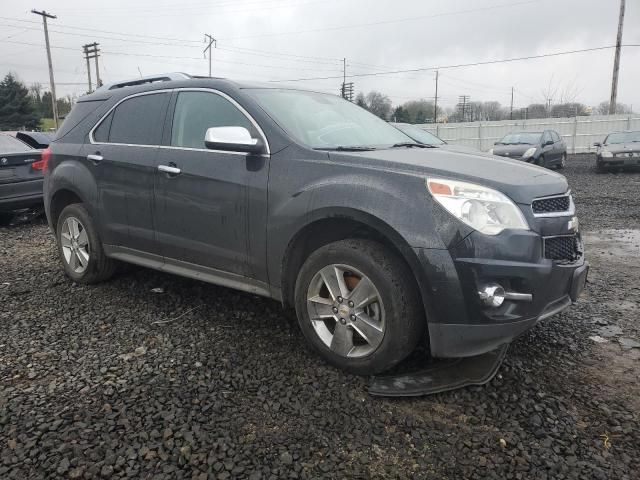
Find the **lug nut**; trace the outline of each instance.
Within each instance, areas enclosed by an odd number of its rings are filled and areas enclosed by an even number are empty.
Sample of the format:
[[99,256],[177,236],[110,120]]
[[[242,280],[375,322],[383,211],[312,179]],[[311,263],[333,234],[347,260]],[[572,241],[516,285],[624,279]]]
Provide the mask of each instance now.
[[344,299],[342,298],[344,297],[338,296],[337,299],[338,302],[341,303],[342,303]]
[[346,324],[346,320],[344,318],[340,318],[340,323],[344,325]]
[[334,313],[338,313],[338,308],[334,306],[332,309]]
[[349,307],[353,308],[354,307],[354,303],[353,301],[349,301],[348,303]]
[[352,314],[350,317],[352,321],[356,321],[356,316]]

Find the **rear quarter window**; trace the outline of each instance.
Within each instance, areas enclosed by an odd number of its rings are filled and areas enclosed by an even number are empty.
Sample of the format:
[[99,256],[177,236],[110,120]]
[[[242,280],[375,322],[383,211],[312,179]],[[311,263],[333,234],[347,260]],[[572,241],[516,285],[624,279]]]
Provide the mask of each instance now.
[[56,139],[62,138],[66,135],[89,115],[95,111],[99,106],[103,104],[104,100],[98,100],[94,101],[79,101],[75,104],[70,112],[63,121],[56,134]]

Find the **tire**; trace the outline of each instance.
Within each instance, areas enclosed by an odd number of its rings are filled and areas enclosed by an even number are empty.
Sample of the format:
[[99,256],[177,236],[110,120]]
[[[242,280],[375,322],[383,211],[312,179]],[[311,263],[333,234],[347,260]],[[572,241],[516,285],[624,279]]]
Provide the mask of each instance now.
[[[425,319],[419,293],[412,273],[406,264],[396,254],[379,244],[370,240],[350,239],[328,244],[313,252],[304,263],[298,275],[295,290],[295,306],[300,327],[308,343],[330,364],[353,373],[365,375],[378,373],[393,367],[409,355],[421,339],[424,332]],[[342,277],[341,286],[336,282]],[[333,286],[331,292],[327,285]]]
[[8,226],[13,218],[14,216],[12,212],[0,212],[0,226]]
[[606,173],[607,171],[606,167],[600,162],[601,161],[596,160],[596,166],[595,168],[597,173]]
[[541,155],[535,162],[535,164],[544,168],[546,168],[546,161],[543,155]]
[[66,275],[77,283],[88,284],[98,283],[106,280],[114,274],[116,266],[116,261],[106,257],[94,223],[85,207],[81,204],[72,204],[63,209],[58,220],[56,230],[56,237],[59,255]]
[[557,166],[557,169],[560,170],[564,169],[566,165],[566,153],[562,153],[564,154],[561,157],[560,162]]

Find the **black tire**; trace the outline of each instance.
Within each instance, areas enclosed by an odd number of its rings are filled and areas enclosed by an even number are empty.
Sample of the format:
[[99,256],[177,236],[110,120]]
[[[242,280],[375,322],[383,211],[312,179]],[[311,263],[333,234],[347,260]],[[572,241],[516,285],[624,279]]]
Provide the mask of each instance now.
[[543,168],[547,168],[546,161],[543,155],[542,155],[535,161],[536,165],[543,167]]
[[[78,283],[87,284],[99,283],[108,279],[114,274],[116,267],[116,262],[105,255],[103,249],[97,230],[93,221],[85,207],[81,204],[71,204],[64,208],[59,217],[56,228],[56,237],[59,255],[66,275],[74,281]],[[74,270],[66,259],[63,250],[63,240],[62,236],[64,223],[71,217],[78,220],[82,229],[86,231],[88,241],[87,250],[89,254],[88,264],[84,270],[80,273]]]
[[[425,325],[425,318],[418,289],[412,273],[404,261],[395,253],[376,242],[359,239],[348,239],[323,246],[310,255],[299,272],[295,289],[295,306],[300,327],[308,343],[329,363],[339,368],[358,374],[366,375],[378,373],[391,368],[408,356],[415,348],[424,333]],[[321,338],[312,324],[307,303],[307,297],[313,280],[320,271],[330,265],[346,265],[358,270],[369,279],[379,294],[383,306],[384,327],[381,342],[372,352],[360,357],[349,357],[337,354]],[[337,318],[328,320],[338,328]],[[349,325],[343,328],[350,328],[353,336],[354,327]]]
[[596,164],[595,169],[597,173],[606,173],[607,171],[606,167],[598,160],[596,160]]
[[0,212],[0,226],[8,226],[13,218],[14,216],[12,212]]
[[563,153],[563,154],[561,157],[560,161],[557,166],[557,169],[560,170],[564,169],[566,165],[566,160],[567,156],[566,153]]

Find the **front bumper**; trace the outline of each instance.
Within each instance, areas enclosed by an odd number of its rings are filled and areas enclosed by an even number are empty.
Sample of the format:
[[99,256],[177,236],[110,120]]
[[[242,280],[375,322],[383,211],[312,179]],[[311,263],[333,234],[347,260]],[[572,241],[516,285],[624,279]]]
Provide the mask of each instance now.
[[0,211],[11,211],[38,206],[43,203],[43,178],[38,178],[40,179],[12,183],[0,184]]
[[634,157],[623,156],[615,155],[617,156],[604,158],[602,157],[598,157],[598,163],[603,167],[640,167],[640,156],[632,156]]
[[[543,236],[532,232],[519,232],[511,231],[491,238],[474,232],[451,251],[419,249],[418,256],[429,277],[428,307],[428,325],[431,353],[435,357],[465,357],[482,354],[510,342],[542,320],[558,313],[569,307],[583,290],[589,266],[583,256],[574,262],[558,262],[544,258],[543,249]],[[532,301],[506,300],[499,308],[491,308],[483,305],[477,293],[481,285],[496,282],[512,292],[532,294]]]

